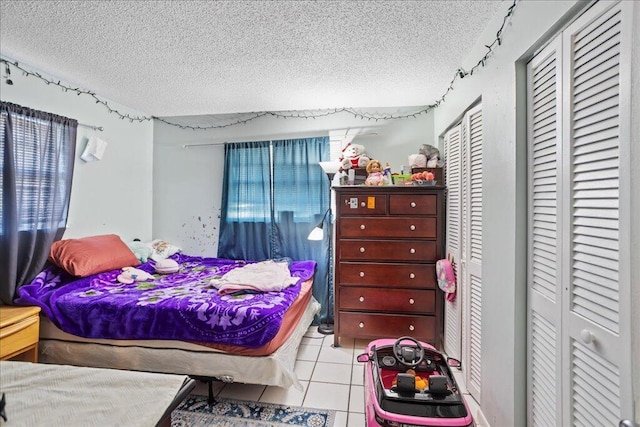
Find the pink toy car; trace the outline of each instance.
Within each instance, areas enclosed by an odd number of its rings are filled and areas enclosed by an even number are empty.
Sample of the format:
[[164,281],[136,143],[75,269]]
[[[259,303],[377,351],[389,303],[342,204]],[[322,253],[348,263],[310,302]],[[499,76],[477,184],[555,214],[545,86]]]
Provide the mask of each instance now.
[[397,427],[404,426],[459,426],[470,427],[475,426],[470,410],[459,389],[449,367],[461,367],[459,360],[451,358],[447,359],[431,345],[417,340],[411,337],[402,337],[396,340],[390,339],[380,339],[370,342],[365,352],[357,357],[358,362],[367,362],[364,371],[365,416],[367,426]]

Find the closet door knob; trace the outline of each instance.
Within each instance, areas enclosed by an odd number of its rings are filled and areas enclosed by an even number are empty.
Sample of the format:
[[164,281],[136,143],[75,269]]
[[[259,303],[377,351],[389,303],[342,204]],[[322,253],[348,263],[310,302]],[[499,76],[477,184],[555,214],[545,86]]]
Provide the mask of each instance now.
[[409,277],[410,279],[414,279],[415,278],[415,274],[414,273],[410,273]]
[[411,225],[410,228],[411,231],[413,231],[417,228],[416,227],[415,225]]
[[359,299],[360,302],[364,302],[365,298],[362,296],[360,296]]
[[415,254],[416,252],[417,251],[413,248],[411,248],[410,251],[411,254]]
[[365,251],[365,248],[363,247],[361,247],[359,251],[362,253],[366,252]]
[[409,328],[410,331],[414,331],[415,327],[412,325],[410,325]]
[[366,206],[365,202],[361,202],[361,207],[364,207],[362,208],[366,207]]
[[415,202],[411,202],[410,205],[413,209],[414,208],[416,207],[416,203]]
[[360,229],[363,230],[365,230],[366,227],[363,223],[361,226],[360,224]]
[[415,303],[414,299],[412,298],[409,299],[409,304],[412,305]]
[[361,278],[365,276],[365,274],[362,270],[359,274],[359,275]]
[[589,344],[595,341],[595,337],[593,333],[587,329],[583,329],[580,333],[580,336],[582,340],[585,344]]
[[360,322],[358,326],[360,327],[358,328],[364,328],[364,322]]

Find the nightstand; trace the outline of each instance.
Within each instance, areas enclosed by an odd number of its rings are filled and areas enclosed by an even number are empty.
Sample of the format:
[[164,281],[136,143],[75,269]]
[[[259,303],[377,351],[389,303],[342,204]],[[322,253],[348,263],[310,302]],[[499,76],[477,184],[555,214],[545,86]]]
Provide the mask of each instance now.
[[27,307],[17,306],[0,306],[0,360],[19,360],[33,362],[37,362],[38,354],[39,326],[39,316],[40,308],[31,306]]

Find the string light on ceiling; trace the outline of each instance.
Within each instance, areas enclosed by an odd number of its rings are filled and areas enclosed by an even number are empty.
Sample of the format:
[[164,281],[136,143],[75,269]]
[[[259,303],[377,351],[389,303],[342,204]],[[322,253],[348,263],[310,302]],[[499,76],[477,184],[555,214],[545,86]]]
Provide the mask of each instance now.
[[494,49],[502,44],[502,33],[508,20],[513,14],[519,0],[513,0],[512,4],[508,9],[501,26],[497,32],[495,40],[490,44],[485,46],[488,50],[485,54],[472,68],[467,71],[462,68],[457,69],[448,87],[441,97],[432,104],[419,109],[413,112],[404,114],[389,114],[373,113],[345,107],[330,109],[294,111],[267,111],[246,113],[243,118],[222,124],[203,126],[196,126],[180,124],[155,116],[136,116],[121,112],[111,107],[108,102],[102,99],[91,91],[65,85],[59,80],[49,79],[36,72],[28,70],[15,62],[0,57],[0,61],[5,67],[5,84],[13,85],[10,67],[18,68],[26,77],[36,77],[48,85],[52,84],[59,87],[65,92],[74,92],[78,95],[91,96],[97,104],[101,104],[112,114],[116,114],[121,119],[125,119],[131,122],[142,122],[156,120],[165,124],[183,129],[204,130],[219,129],[247,123],[262,117],[269,116],[286,119],[315,119],[341,113],[350,114],[356,118],[369,121],[390,120],[413,118],[427,113],[444,102],[447,96],[453,89],[455,83],[458,78],[462,79],[473,74],[479,68],[485,66]]

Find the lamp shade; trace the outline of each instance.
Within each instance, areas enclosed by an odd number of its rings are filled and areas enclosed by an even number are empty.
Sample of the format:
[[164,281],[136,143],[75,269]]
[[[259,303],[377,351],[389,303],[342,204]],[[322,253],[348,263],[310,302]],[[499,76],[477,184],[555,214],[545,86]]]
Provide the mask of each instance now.
[[314,241],[318,241],[323,240],[324,236],[322,225],[323,224],[320,224],[314,228],[310,233],[308,236],[308,240]]
[[318,163],[322,168],[325,173],[328,174],[336,174],[339,170],[341,166],[341,162],[337,161],[322,161]]

